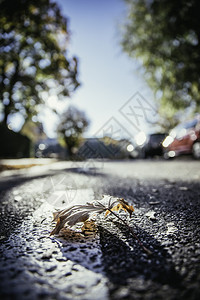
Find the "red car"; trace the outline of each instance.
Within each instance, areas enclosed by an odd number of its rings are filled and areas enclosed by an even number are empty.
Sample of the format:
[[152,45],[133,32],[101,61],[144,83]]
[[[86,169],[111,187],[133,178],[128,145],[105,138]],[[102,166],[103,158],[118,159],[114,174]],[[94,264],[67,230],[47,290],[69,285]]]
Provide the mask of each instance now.
[[195,118],[187,122],[179,124],[179,125],[175,127],[165,139],[162,144],[164,148],[165,155],[166,159],[168,157],[174,157],[183,154],[193,154],[194,158],[199,159],[200,159],[200,115],[197,115]]

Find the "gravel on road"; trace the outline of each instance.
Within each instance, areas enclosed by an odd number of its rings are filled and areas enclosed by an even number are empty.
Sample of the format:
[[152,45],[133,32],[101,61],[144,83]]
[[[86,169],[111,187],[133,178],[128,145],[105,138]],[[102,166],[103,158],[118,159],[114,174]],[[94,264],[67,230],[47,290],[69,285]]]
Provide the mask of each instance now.
[[[85,168],[83,163],[77,167],[65,168],[52,169],[33,176],[21,172],[15,181],[16,174],[10,173],[9,177],[3,176],[0,181],[1,210],[0,233],[1,242],[0,249],[0,294],[2,299],[100,299],[190,299],[195,300],[200,298],[200,222],[199,217],[200,209],[199,205],[200,191],[200,162],[190,161],[142,161],[130,162],[105,162],[101,169]],[[116,197],[122,197],[134,206],[135,210],[129,224],[140,238],[144,245],[154,253],[150,257],[144,253],[138,243],[130,234],[126,227],[117,220],[110,217],[97,219],[97,226],[98,230],[96,237],[81,238],[66,238],[48,235],[52,229],[51,216],[54,208],[49,201],[53,196],[47,190],[48,182],[60,183],[60,178],[64,178],[64,183],[69,182],[68,190],[87,191],[92,191],[97,199],[106,194]]]

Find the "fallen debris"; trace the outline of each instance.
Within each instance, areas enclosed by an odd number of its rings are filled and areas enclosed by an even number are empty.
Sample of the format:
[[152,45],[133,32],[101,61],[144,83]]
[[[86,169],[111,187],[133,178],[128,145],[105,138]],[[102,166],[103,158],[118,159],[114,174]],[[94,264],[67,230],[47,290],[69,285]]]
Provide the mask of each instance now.
[[138,242],[141,247],[149,256],[153,253],[145,247],[138,237],[131,228],[126,221],[119,216],[119,212],[122,210],[129,214],[130,219],[134,210],[133,206],[128,204],[123,198],[113,198],[110,196],[106,196],[102,198],[104,199],[94,201],[94,202],[81,205],[74,205],[60,211],[54,213],[54,220],[52,221],[57,221],[56,225],[51,234],[52,235],[57,234],[67,225],[69,228],[72,227],[78,223],[83,222],[84,224],[82,228],[82,232],[86,235],[92,235],[95,230],[96,232],[96,226],[94,220],[91,221],[91,218],[100,214],[105,213],[106,218],[109,214],[113,215],[125,225],[131,234]]

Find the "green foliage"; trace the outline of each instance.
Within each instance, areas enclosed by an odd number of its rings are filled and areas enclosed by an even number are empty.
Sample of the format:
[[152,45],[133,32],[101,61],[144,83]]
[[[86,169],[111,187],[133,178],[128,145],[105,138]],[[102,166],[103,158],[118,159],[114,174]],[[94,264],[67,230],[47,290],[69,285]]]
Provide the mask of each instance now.
[[188,107],[192,104],[196,107],[196,111],[199,111],[200,97],[200,22],[199,13],[200,5],[198,0],[179,0],[175,1],[171,0],[125,0],[128,8],[128,15],[123,28],[123,33],[122,44],[123,48],[130,56],[139,58],[146,71],[146,78],[152,88],[154,89],[156,98],[159,98],[160,108],[162,115],[169,119],[178,111]]
[[67,19],[63,17],[57,4],[49,0],[37,0],[33,1],[25,0],[0,0],[0,102],[1,100],[4,116],[4,123],[6,123],[9,115],[18,112],[22,114],[25,119],[37,114],[41,104],[44,104],[49,95],[55,94],[60,99],[65,99],[79,84],[77,80],[77,58],[75,57],[68,59],[66,51],[68,47],[69,34],[67,30]]
[[65,145],[67,148],[69,157],[72,158],[81,142],[83,133],[85,132],[89,125],[89,121],[86,116],[85,113],[72,106],[70,106],[67,111],[62,114],[60,123],[58,127],[58,132],[59,138],[63,141],[64,141]]

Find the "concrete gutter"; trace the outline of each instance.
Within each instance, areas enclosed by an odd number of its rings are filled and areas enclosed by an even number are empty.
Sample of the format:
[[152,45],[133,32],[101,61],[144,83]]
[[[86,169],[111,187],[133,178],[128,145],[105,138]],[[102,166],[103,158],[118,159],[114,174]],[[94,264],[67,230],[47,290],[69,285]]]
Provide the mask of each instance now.
[[57,162],[57,160],[56,159],[48,158],[21,158],[19,159],[0,159],[0,172],[7,170],[14,170],[28,168],[35,166],[47,165],[53,163]]

